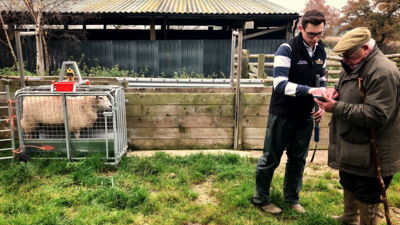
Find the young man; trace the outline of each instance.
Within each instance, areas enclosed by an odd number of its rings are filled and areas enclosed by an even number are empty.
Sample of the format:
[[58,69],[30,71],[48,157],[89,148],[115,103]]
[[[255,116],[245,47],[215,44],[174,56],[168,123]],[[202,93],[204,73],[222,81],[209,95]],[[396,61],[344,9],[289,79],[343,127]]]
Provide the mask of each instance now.
[[[321,38],[324,34],[326,21],[323,13],[317,10],[313,10],[305,13],[302,18],[302,23],[299,27],[301,34],[281,45],[277,50],[274,58],[273,83],[274,87],[271,100],[263,153],[257,164],[256,173],[256,184],[253,201],[264,211],[270,213],[280,213],[281,209],[273,204],[270,198],[270,186],[274,171],[279,164],[284,150],[286,147],[288,156],[284,181],[284,199],[296,212],[305,212],[304,208],[299,204],[299,195],[302,185],[302,178],[311,139],[313,124],[312,113],[318,122],[322,119],[325,111],[312,112],[315,103],[312,95],[322,95],[326,86],[325,69],[326,53]],[[316,83],[316,75],[320,76],[320,88],[314,88]]]
[[[339,82],[335,88],[327,89],[323,95],[327,102],[317,101],[320,106],[328,112],[332,112],[332,119],[330,125],[330,136],[328,165],[334,169],[339,170],[340,182],[343,187],[344,203],[344,214],[333,218],[347,224],[362,224],[375,225],[379,223],[378,219],[379,203],[382,202],[379,182],[376,175],[371,146],[370,129],[373,127],[382,177],[386,188],[390,185],[393,175],[400,171],[400,141],[398,137],[400,133],[400,73],[396,65],[392,62],[379,50],[371,36],[370,31],[364,27],[351,30],[345,34],[333,50],[333,54],[340,54],[343,58],[342,63],[343,69],[340,74]],[[365,92],[365,104],[362,103],[359,88],[359,78],[363,78],[363,85]]]

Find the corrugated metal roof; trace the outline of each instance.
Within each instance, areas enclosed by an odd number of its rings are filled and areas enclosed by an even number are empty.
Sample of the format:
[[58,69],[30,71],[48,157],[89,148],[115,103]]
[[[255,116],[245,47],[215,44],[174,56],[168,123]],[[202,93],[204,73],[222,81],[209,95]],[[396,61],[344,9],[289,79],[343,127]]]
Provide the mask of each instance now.
[[279,14],[298,14],[296,12],[266,0],[88,0],[76,4],[67,10],[67,12],[80,13],[150,13],[163,14],[167,13],[174,14],[225,14],[246,15]]

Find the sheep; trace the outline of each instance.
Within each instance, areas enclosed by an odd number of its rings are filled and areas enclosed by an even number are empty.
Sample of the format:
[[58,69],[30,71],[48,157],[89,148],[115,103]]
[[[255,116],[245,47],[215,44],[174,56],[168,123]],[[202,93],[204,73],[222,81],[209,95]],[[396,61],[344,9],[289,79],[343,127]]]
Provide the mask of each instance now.
[[[42,96],[36,96],[34,97],[30,96],[23,99],[23,113],[21,123],[21,125],[26,134],[28,139],[32,138],[32,134],[39,125],[39,124],[48,125],[60,125],[64,124],[64,110],[61,96],[50,96],[46,97]],[[91,128],[97,119],[97,111],[100,109],[112,109],[112,105],[106,96],[81,96],[77,97],[66,97],[68,116],[69,130],[74,133],[76,139],[80,139],[80,131],[84,128]]]

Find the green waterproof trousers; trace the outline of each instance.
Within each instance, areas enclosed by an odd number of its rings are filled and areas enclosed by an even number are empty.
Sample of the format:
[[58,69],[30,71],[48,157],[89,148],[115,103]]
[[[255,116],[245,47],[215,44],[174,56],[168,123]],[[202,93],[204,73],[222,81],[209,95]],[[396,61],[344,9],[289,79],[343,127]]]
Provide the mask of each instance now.
[[302,187],[302,179],[309,148],[309,145],[313,128],[313,120],[311,117],[306,119],[289,119],[269,114],[263,153],[258,161],[256,169],[256,185],[253,200],[255,204],[262,207],[271,204],[272,202],[270,198],[270,187],[274,172],[274,170],[278,167],[284,150],[286,148],[287,159],[283,190],[285,201],[291,205],[299,204],[299,193]]

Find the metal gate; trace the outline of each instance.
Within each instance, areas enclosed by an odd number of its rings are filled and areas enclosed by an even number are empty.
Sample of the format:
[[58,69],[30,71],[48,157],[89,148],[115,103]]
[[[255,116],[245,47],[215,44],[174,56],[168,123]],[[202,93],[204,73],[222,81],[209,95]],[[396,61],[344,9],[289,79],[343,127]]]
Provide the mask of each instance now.
[[[13,127],[12,122],[14,121],[10,121],[10,129],[0,130],[0,132],[9,132],[8,135],[10,135],[10,138],[2,138],[0,139],[1,145],[4,147],[0,148],[1,155],[0,159],[9,159],[13,158],[13,152],[15,149],[15,144]],[[6,100],[5,104],[8,104],[5,106],[0,106],[0,109],[8,109],[8,119],[0,119],[0,122],[4,122],[15,119],[12,117],[13,105],[12,107],[13,102],[11,100],[9,91],[9,87],[10,86],[6,85],[6,92],[0,92],[0,95],[6,95]]]
[[[24,88],[16,92],[15,97],[17,101],[17,117],[19,133],[20,146],[24,146],[24,153],[29,155],[32,158],[39,158],[64,159],[74,160],[81,159],[92,153],[101,154],[102,158],[106,159],[108,164],[117,165],[128,148],[126,126],[125,103],[124,87],[114,86],[89,86],[83,87],[75,92],[50,92],[51,86],[41,86],[39,87],[30,87]],[[44,150],[42,146],[47,146]]]

